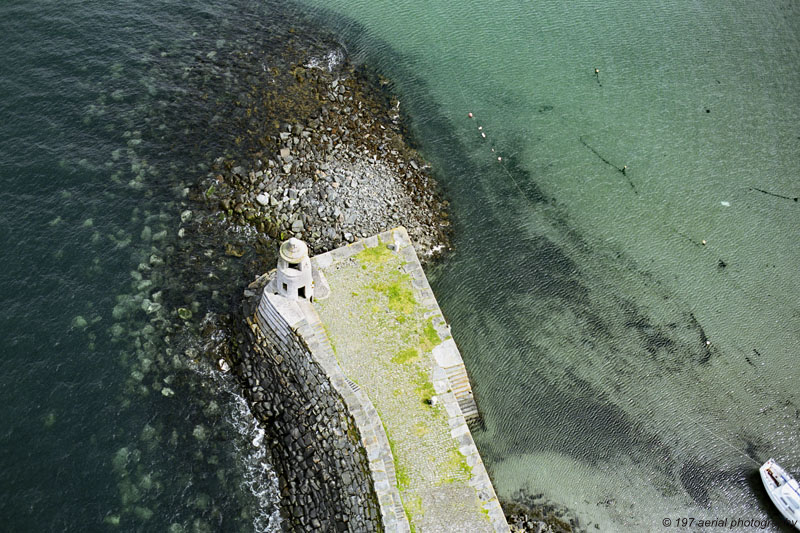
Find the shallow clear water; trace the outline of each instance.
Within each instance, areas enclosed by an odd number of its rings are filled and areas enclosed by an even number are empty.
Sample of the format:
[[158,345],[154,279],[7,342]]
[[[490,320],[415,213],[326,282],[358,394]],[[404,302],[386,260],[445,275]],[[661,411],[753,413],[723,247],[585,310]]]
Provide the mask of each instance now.
[[[786,529],[762,493],[753,463],[773,456],[795,471],[800,467],[795,356],[800,346],[798,263],[800,125],[800,14],[796,2],[595,2],[377,2],[335,0],[291,5],[254,2],[215,4],[6,2],[0,9],[0,110],[0,210],[3,378],[2,465],[6,490],[0,513],[10,530],[98,529],[119,518],[119,529],[269,530],[275,499],[263,449],[250,445],[255,433],[229,383],[194,361],[200,330],[228,311],[228,291],[249,268],[220,256],[218,242],[201,232],[179,239],[185,187],[202,179],[212,159],[230,150],[235,128],[218,103],[235,92],[235,54],[251,46],[275,46],[288,24],[308,15],[338,35],[354,59],[368,62],[390,77],[421,144],[453,204],[457,250],[429,275],[470,370],[486,426],[475,435],[500,496],[554,505],[591,530],[660,532],[663,517],[704,516],[768,517],[772,532]],[[167,272],[147,286],[152,254],[168,259]],[[195,320],[174,327],[172,310],[194,303]],[[161,290],[165,317],[143,309]]]
[[[456,254],[432,272],[434,287],[470,370],[486,426],[475,435],[502,498],[538,495],[537,501],[565,509],[585,527],[611,531],[661,531],[663,517],[690,516],[768,517],[773,531],[785,527],[761,492],[756,462],[774,456],[797,469],[800,464],[796,356],[800,343],[799,227],[800,113],[798,4],[786,1],[766,6],[743,2],[536,2],[337,2],[323,4],[360,22],[340,30],[360,44],[355,51],[390,73],[419,135],[423,152],[433,161],[452,200],[457,223]],[[374,39],[386,44],[368,50]]]

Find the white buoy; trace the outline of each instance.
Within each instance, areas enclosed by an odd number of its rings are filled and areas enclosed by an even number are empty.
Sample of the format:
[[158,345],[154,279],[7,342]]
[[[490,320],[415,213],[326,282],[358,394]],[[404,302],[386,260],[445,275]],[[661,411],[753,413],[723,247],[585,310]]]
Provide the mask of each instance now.
[[487,138],[486,137],[485,133],[482,132],[481,134],[483,138]]
[[725,207],[729,207],[731,205],[730,202],[726,201],[720,201],[721,205]]
[[498,156],[497,160],[500,162],[502,161],[502,157]]
[[469,112],[468,115],[469,118],[473,118],[473,113],[471,112]]

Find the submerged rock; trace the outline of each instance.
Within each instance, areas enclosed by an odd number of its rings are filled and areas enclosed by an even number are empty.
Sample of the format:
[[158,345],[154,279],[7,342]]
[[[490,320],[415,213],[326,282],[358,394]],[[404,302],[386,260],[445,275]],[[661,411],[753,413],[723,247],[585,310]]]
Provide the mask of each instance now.
[[157,312],[162,309],[162,305],[156,302],[153,302],[148,299],[144,299],[141,304],[141,309],[148,314],[152,314]]
[[194,428],[192,435],[199,441],[204,441],[208,439],[208,433],[206,428],[201,423]]

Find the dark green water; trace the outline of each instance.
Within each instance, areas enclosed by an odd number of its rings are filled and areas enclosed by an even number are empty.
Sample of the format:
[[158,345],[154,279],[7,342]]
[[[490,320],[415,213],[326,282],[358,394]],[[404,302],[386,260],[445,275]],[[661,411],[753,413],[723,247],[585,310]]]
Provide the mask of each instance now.
[[[303,2],[300,8],[258,3],[5,2],[0,8],[0,176],[2,348],[4,354],[0,515],[8,531],[93,530],[247,531],[275,529],[275,495],[264,448],[250,444],[256,435],[231,384],[201,361],[214,347],[199,343],[200,331],[216,332],[230,308],[229,291],[259,264],[226,258],[203,213],[185,199],[184,188],[202,179],[216,156],[235,156],[236,121],[225,104],[241,89],[242,71],[260,67],[252,52],[281,47],[290,26],[307,16],[329,29],[355,60],[367,61],[392,79],[421,145],[452,201],[457,225],[456,254],[429,274],[469,368],[486,425],[475,436],[501,498],[531,495],[602,531],[661,531],[664,516],[767,518],[770,532],[785,530],[754,478],[755,462],[773,456],[792,470],[800,468],[796,356],[800,347],[799,223],[800,169],[800,15],[796,1],[759,5],[749,2],[455,3],[405,1],[397,2]],[[328,42],[310,33],[307,45],[329,50]],[[175,319],[177,306],[194,311],[187,323]]]
[[[268,6],[247,3],[235,6],[78,2],[5,2],[0,9],[0,39],[5,53],[0,61],[0,161],[3,251],[0,278],[4,363],[1,459],[4,493],[0,510],[5,531],[229,531],[276,530],[276,489],[265,448],[251,445],[258,434],[233,383],[210,368],[207,355],[223,342],[221,325],[231,305],[230,298],[245,280],[246,260],[228,258],[202,218],[209,216],[185,199],[185,188],[203,178],[210,162],[230,149],[231,125],[214,117],[227,103],[226,91],[235,89],[231,58],[258,42],[240,36],[243,25],[257,34],[280,22]],[[182,322],[175,313],[178,306],[192,310],[194,318]],[[248,235],[230,237],[247,243]]]

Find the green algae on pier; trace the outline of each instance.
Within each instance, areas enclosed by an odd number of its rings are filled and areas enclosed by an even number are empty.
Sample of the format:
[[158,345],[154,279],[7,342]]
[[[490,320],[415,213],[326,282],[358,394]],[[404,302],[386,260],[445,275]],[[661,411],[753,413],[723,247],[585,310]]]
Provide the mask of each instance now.
[[[462,440],[453,437],[454,410],[466,431],[466,424],[453,396],[453,386],[442,380],[435,386],[436,372],[442,372],[432,352],[446,341],[452,342],[448,327],[427,284],[412,246],[397,245],[394,231],[407,240],[405,230],[398,229],[353,245],[347,254],[332,253],[330,258],[315,261],[331,290],[326,298],[315,300],[314,305],[330,341],[336,348],[336,359],[344,374],[365,392],[380,415],[394,458],[397,484],[412,531],[497,531],[489,513],[496,501],[492,489],[490,506],[477,495],[473,474],[477,449],[468,462]],[[446,406],[444,398],[449,395],[450,406]],[[481,462],[479,471],[486,473]]]

